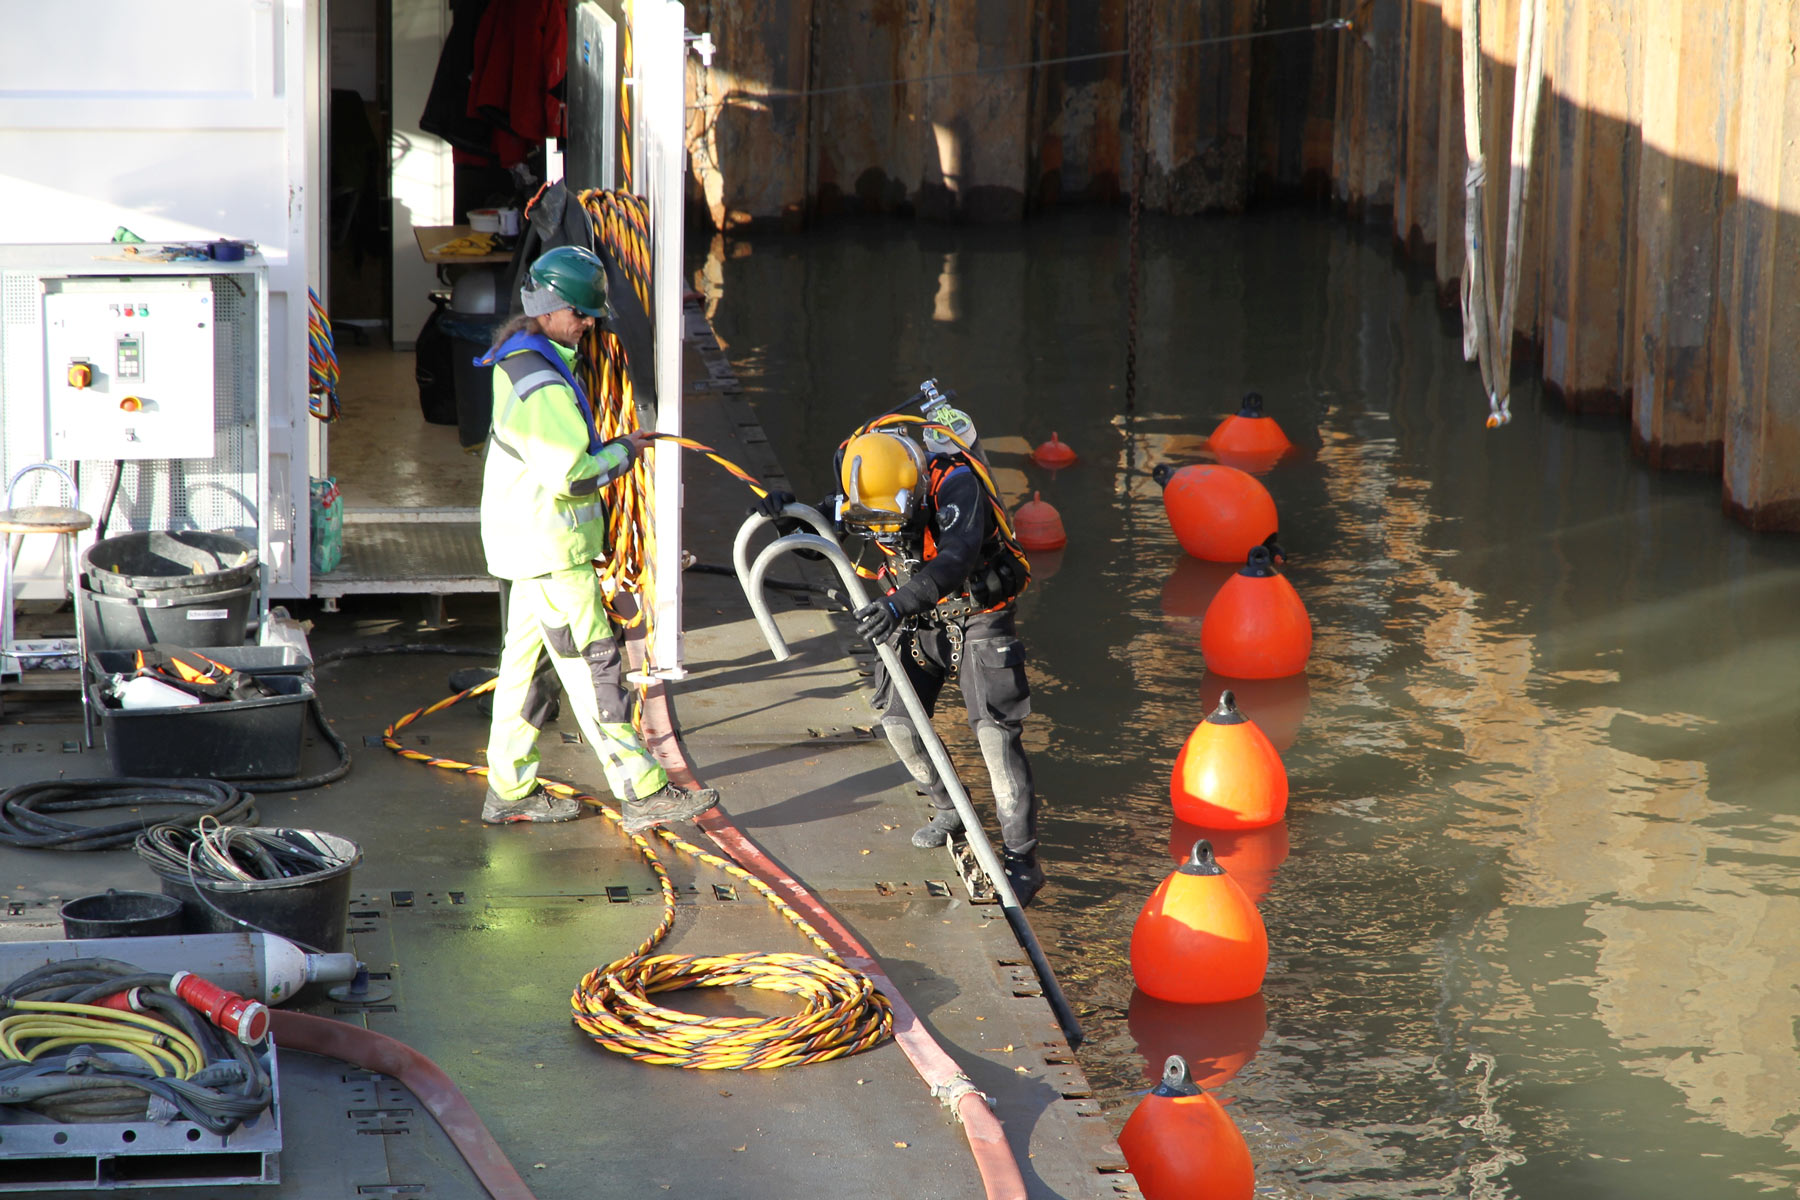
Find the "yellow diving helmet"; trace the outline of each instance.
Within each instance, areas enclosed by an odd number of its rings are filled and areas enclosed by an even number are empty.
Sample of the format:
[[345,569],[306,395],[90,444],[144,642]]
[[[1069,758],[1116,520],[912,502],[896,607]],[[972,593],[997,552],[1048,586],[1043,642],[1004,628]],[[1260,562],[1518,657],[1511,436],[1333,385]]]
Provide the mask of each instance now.
[[843,520],[850,526],[874,532],[897,532],[923,502],[927,478],[926,459],[919,445],[901,433],[878,430],[855,436],[844,449],[840,478],[844,503]]

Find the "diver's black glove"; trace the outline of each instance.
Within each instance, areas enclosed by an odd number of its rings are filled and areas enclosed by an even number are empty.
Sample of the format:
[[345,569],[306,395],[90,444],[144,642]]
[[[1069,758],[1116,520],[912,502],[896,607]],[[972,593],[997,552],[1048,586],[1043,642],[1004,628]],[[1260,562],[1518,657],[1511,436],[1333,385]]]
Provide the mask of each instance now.
[[872,642],[885,641],[895,633],[904,619],[927,611],[935,603],[937,596],[935,584],[928,575],[920,574],[898,589],[859,609],[853,614],[858,623],[858,634]]
[[898,630],[902,618],[898,607],[892,598],[884,596],[857,610],[854,614],[858,634],[872,643],[884,642]]
[[753,514],[759,514],[772,520],[781,518],[784,514],[785,507],[797,500],[794,493],[781,490],[772,490],[762,497],[757,502],[749,511]]

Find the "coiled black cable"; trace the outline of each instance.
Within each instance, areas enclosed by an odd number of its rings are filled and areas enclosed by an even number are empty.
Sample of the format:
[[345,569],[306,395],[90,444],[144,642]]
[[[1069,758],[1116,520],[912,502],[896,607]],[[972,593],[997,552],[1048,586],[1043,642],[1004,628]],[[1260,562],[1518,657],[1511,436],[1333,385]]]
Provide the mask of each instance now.
[[117,808],[139,809],[173,806],[200,810],[182,819],[195,824],[209,817],[224,823],[254,824],[257,819],[252,796],[231,784],[211,779],[112,778],[42,781],[18,785],[0,792],[0,843],[26,849],[101,850],[128,846],[149,827],[169,821],[167,816],[137,816],[130,820],[99,827],[62,820],[53,814]]

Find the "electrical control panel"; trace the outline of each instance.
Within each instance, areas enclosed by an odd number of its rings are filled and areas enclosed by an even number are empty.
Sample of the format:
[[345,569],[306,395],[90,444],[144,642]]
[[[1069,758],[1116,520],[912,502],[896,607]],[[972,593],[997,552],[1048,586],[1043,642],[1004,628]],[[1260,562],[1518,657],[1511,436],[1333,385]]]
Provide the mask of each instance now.
[[154,277],[43,279],[47,460],[212,459],[215,440],[214,322],[212,284],[208,278]]

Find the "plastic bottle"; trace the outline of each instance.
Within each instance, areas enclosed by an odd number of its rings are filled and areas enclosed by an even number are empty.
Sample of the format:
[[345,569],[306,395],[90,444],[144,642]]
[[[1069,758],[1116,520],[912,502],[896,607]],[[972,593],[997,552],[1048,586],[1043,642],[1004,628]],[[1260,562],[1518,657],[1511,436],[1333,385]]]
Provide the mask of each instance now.
[[197,697],[181,689],[146,676],[140,676],[127,680],[115,688],[122,709],[133,710],[163,708],[193,705],[200,703]]

